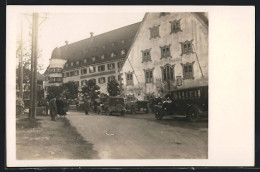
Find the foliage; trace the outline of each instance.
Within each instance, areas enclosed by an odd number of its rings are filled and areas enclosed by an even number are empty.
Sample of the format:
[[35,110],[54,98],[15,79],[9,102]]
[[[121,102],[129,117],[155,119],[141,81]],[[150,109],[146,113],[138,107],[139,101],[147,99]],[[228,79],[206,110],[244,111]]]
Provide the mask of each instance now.
[[100,87],[96,84],[96,80],[89,80],[85,83],[87,84],[82,88],[82,93],[84,94],[84,98],[85,100],[88,96],[93,102],[96,98],[98,98],[100,94]]
[[77,83],[73,81],[70,81],[66,83],[63,83],[61,87],[62,87],[63,92],[63,96],[67,99],[74,99],[78,97],[78,85]]
[[61,96],[63,91],[61,86],[50,86],[48,87],[47,96],[48,101],[49,100],[55,97],[57,98],[57,97]]
[[116,80],[112,80],[108,82],[107,85],[107,92],[108,92],[110,96],[116,96],[120,94],[120,91],[119,84]]

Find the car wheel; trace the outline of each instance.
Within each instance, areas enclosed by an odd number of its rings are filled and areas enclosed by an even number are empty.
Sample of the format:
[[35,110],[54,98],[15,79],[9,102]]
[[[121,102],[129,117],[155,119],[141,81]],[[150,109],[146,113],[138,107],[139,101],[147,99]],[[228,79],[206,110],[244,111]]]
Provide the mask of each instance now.
[[199,114],[197,110],[193,108],[191,108],[188,112],[188,118],[191,122],[195,122],[199,120]]
[[98,109],[97,112],[99,116],[100,111]]
[[155,118],[158,120],[162,120],[163,116],[162,112],[161,111],[157,109],[156,111],[155,109]]
[[135,109],[132,105],[131,110],[132,115],[133,114],[136,114]]
[[124,111],[121,111],[121,115],[123,116],[124,115]]

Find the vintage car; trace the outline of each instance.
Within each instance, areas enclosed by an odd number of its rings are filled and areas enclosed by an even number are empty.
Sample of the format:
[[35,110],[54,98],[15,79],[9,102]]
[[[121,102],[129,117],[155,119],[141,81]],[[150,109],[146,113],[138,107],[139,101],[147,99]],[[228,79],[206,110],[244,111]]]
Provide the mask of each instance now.
[[139,113],[148,113],[149,111],[149,107],[148,109],[149,102],[148,100],[144,100],[142,101],[138,100],[133,96],[127,96],[127,98],[125,100],[126,107],[126,111],[132,113],[132,114]]
[[100,102],[98,103],[97,110],[98,114],[103,113],[107,114],[108,115],[112,115],[114,113],[121,113],[119,114],[124,115],[125,111],[124,99],[123,97],[113,96],[109,96],[111,97],[101,98],[100,97]]
[[155,117],[156,119],[161,120],[164,116],[168,115],[172,115],[176,117],[185,117],[191,121],[197,121],[201,118],[199,117],[207,116],[208,114],[208,86],[205,86],[201,87],[189,88],[180,90],[172,91],[168,98],[162,102],[154,106],[155,107],[154,111]]

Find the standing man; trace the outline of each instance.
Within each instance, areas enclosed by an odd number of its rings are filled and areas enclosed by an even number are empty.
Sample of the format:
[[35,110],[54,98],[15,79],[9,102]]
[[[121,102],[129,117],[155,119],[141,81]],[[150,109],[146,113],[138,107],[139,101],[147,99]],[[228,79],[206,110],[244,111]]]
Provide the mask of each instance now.
[[84,107],[85,115],[88,115],[89,105],[88,100],[85,100],[84,103]]
[[46,112],[47,117],[49,115],[48,110],[49,112],[49,103],[47,97],[44,102],[44,103],[45,108]]
[[51,118],[52,122],[53,121],[57,120],[55,119],[57,114],[57,109],[56,98],[55,97],[51,99],[49,103],[50,112]]

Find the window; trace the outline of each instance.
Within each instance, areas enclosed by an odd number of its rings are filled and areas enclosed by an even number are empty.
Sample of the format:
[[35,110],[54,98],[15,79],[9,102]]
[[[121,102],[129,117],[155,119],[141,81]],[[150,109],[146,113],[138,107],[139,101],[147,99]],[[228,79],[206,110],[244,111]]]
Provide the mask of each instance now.
[[123,63],[124,62],[118,62],[117,65],[118,68],[122,68],[121,67]]
[[126,73],[126,84],[129,85],[133,85],[133,72],[130,72]]
[[79,61],[76,61],[77,66],[79,63]]
[[98,79],[98,82],[101,84],[105,83],[105,77],[102,77]]
[[96,84],[96,79],[94,78],[89,80],[90,82],[90,80],[95,82]]
[[94,57],[92,57],[92,61],[95,61],[96,58]]
[[106,47],[104,44],[102,48],[105,49]]
[[81,74],[87,74],[87,69],[85,68],[86,69],[81,69]]
[[67,62],[65,66],[68,67],[69,64]]
[[49,82],[52,83],[61,83],[62,82],[62,78],[60,77],[51,77]]
[[50,73],[59,73],[63,70],[60,68],[50,68],[48,69]]
[[81,86],[85,86],[87,82],[87,80],[82,80],[81,82]]
[[115,57],[116,55],[113,51],[111,54],[111,57]]
[[161,59],[164,58],[171,57],[170,49],[171,43],[170,45],[166,45],[162,47],[160,47],[161,49]]
[[109,76],[108,78],[108,82],[113,81],[111,80],[115,80],[115,76]]
[[69,64],[72,66],[75,64],[72,62]]
[[75,76],[79,75],[79,71],[77,70],[75,71],[71,71],[69,75],[71,76]]
[[112,42],[112,46],[115,46],[115,42]]
[[87,59],[84,59],[84,63],[87,63]]
[[171,25],[171,34],[174,33],[182,32],[181,25],[180,23],[181,19],[177,20],[175,19],[174,21],[170,21]]
[[194,79],[194,77],[193,72],[194,74],[193,69],[193,64],[196,62],[193,62],[191,63],[182,64],[181,62],[181,64],[183,68],[183,79]]
[[100,65],[102,66],[98,66],[98,71],[101,72],[99,71],[104,71],[105,69],[105,65]]
[[125,55],[125,50],[121,50],[121,55]]
[[121,75],[118,75],[118,81],[121,81]]
[[49,81],[49,76],[46,76],[45,79],[45,81]]
[[181,46],[181,51],[182,49],[181,57],[183,54],[187,54],[194,53],[193,50],[192,46],[193,44],[192,45],[193,40],[190,41],[180,42]]
[[151,28],[149,28],[150,30],[150,39],[158,37],[160,37],[159,34],[159,27],[160,25],[156,26],[155,26]]
[[151,47],[150,49],[142,50],[142,62],[146,62],[151,61]]
[[165,82],[171,81],[174,82],[174,65],[167,64],[163,67],[161,67],[162,73],[162,81]]
[[107,66],[108,70],[112,70],[115,69],[115,64],[113,63],[109,64],[107,64]]
[[102,61],[105,57],[105,55],[101,55],[101,56]]
[[96,67],[91,67],[93,66],[89,67],[89,73],[93,73],[96,72]]
[[159,17],[165,16],[171,13],[169,12],[160,12],[160,16]]
[[29,91],[29,85],[24,85],[24,91]]
[[153,83],[153,72],[154,68],[152,69],[148,69],[144,70],[145,75],[145,79],[146,83]]
[[126,42],[125,41],[124,38],[121,42],[122,44]]
[[182,84],[182,80],[181,76],[176,76],[176,84],[177,86],[181,86]]
[[66,72],[65,76],[68,77],[70,76],[70,73],[68,72]]

